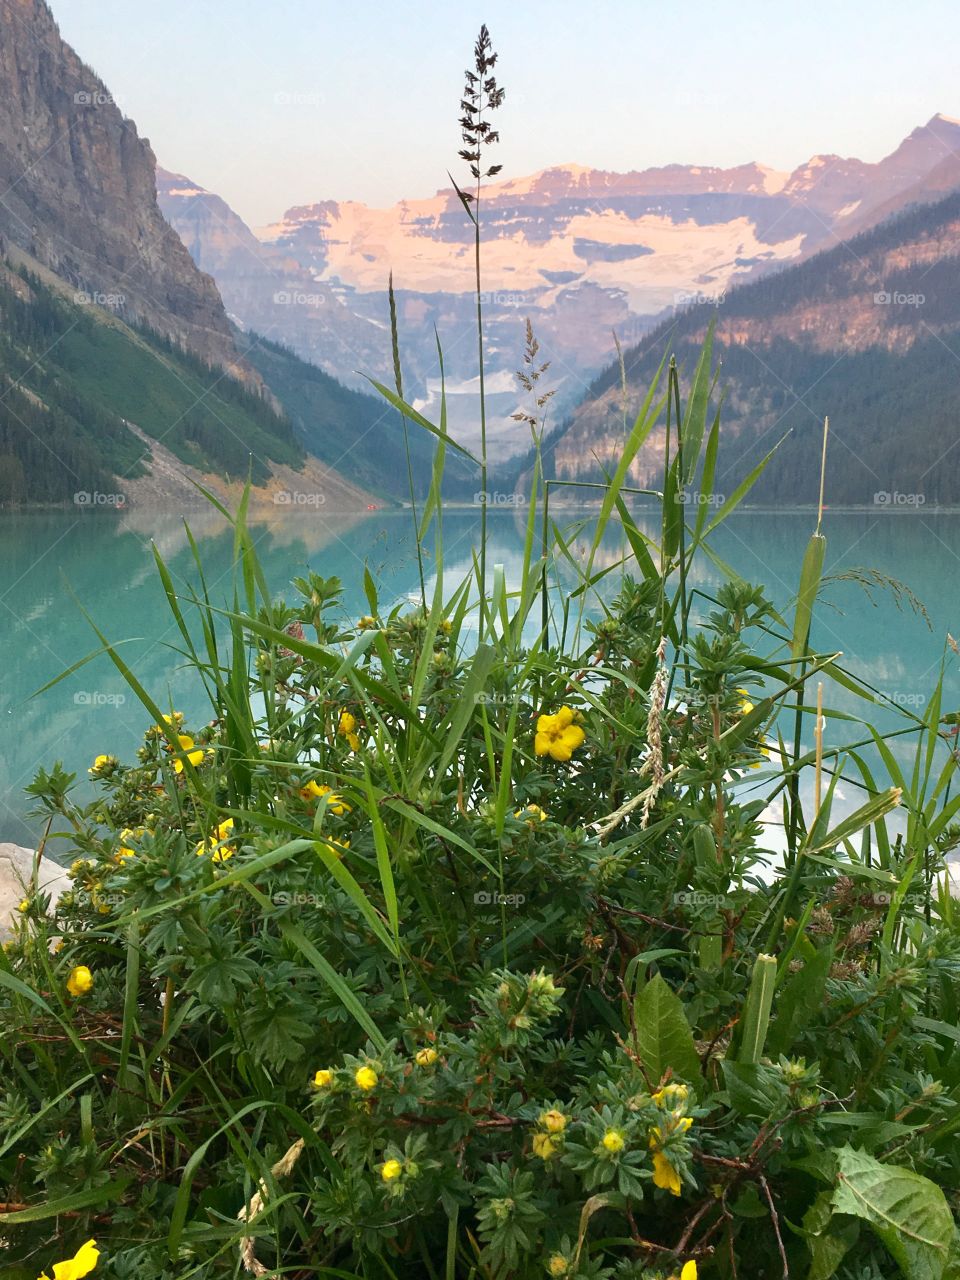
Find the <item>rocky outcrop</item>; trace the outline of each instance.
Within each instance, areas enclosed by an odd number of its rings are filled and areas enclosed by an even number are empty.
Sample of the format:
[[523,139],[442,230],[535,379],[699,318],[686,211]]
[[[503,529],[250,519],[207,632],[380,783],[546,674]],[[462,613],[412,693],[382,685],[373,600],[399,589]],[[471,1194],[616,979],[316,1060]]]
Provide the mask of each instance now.
[[156,200],[154,154],[131,120],[125,118],[102,81],[61,38],[51,12],[43,0],[4,0],[0,39],[0,239],[11,257],[37,262],[67,282],[78,300],[107,307],[127,320],[145,324],[249,382],[258,383],[255,373],[238,358],[231,331],[215,282],[198,270],[179,238],[163,218]]
[[[18,913],[18,908],[33,883],[34,867],[36,856],[32,850],[9,843],[0,843],[0,942],[10,936],[14,919]],[[60,895],[70,888],[70,880],[65,870],[51,859],[42,855],[39,860],[35,887],[38,892],[48,895],[52,903],[56,902]]]

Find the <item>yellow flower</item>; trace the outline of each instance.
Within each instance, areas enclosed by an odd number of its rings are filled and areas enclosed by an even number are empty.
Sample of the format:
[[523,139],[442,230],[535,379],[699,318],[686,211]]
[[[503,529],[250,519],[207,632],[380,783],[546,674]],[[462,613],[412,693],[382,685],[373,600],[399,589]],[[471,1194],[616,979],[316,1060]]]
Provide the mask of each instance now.
[[676,1196],[681,1195],[681,1184],[679,1174],[670,1161],[662,1152],[656,1151],[653,1156],[653,1180],[655,1186],[669,1191]]
[[556,1153],[557,1149],[557,1145],[551,1136],[546,1133],[534,1133],[532,1141],[532,1148],[533,1154],[546,1162],[552,1158]]
[[547,1269],[550,1276],[555,1277],[563,1277],[567,1275],[569,1266],[568,1259],[563,1255],[558,1253],[551,1256],[547,1265]]
[[90,969],[83,964],[72,969],[68,977],[66,985],[70,996],[79,997],[85,995],[91,990],[94,984],[94,978]]
[[213,862],[223,862],[234,855],[235,850],[232,845],[224,842],[228,840],[232,834],[234,826],[234,818],[227,818],[216,827],[210,837],[196,846],[195,852],[198,857],[211,852]]
[[[177,738],[181,750],[192,765],[196,768],[204,758],[204,749],[195,748],[194,740],[188,735],[178,733]],[[174,762],[173,768],[177,774],[181,774],[185,767],[183,758],[178,757]]]
[[551,1109],[540,1114],[540,1122],[549,1133],[558,1134],[564,1131],[568,1122],[568,1118],[560,1111],[556,1109]]
[[91,776],[95,776],[104,770],[111,767],[116,766],[119,762],[116,756],[106,754],[96,755],[93,765],[88,771]]
[[327,798],[327,808],[335,815],[342,816],[351,811],[351,807],[330,787],[311,780],[300,791],[301,797],[306,800]]
[[321,842],[327,852],[338,859],[342,859],[344,853],[350,849],[350,840],[341,841],[336,839],[331,838]]
[[129,842],[136,840],[143,836],[145,828],[141,827],[134,829],[126,828],[120,831],[120,839],[121,843],[115,856],[114,861],[119,863],[128,858],[135,855],[136,851]]
[[396,1180],[400,1177],[403,1170],[402,1163],[394,1158],[385,1162],[381,1168],[381,1176],[384,1182],[388,1183]]
[[331,1086],[334,1080],[334,1071],[327,1069],[320,1069],[315,1074],[313,1081],[314,1088],[327,1088]]
[[602,1140],[602,1145],[610,1154],[616,1154],[622,1151],[625,1145],[625,1140],[621,1131],[614,1129],[608,1129],[605,1133]]
[[338,735],[346,739],[351,749],[355,752],[359,750],[360,744],[359,737],[356,732],[357,721],[355,716],[348,711],[344,710],[340,714],[337,731]]
[[653,1093],[652,1100],[659,1107],[670,1108],[684,1103],[689,1095],[689,1088],[684,1083],[670,1083]]
[[548,756],[557,761],[568,761],[585,740],[584,730],[579,725],[574,723],[575,713],[568,706],[564,706],[555,714],[540,715],[538,719],[534,746],[536,756]]
[[415,1056],[415,1061],[418,1066],[426,1068],[433,1065],[438,1059],[438,1052],[429,1046],[418,1051]]
[[366,1092],[373,1090],[377,1085],[379,1079],[377,1073],[369,1066],[364,1066],[357,1069],[354,1077],[357,1087]]
[[684,1264],[681,1273],[680,1280],[697,1280],[697,1264],[695,1260],[690,1260]]
[[25,898],[18,903],[18,912],[25,915],[30,909],[30,904],[29,900]]
[[544,809],[535,804],[529,804],[522,809],[515,812],[514,817],[518,819],[526,821],[529,826],[535,827],[538,822],[543,822],[547,821],[548,816]]
[[[96,1268],[100,1254],[96,1246],[95,1240],[91,1239],[82,1245],[72,1259],[53,1264],[53,1280],[79,1280],[89,1274]],[[39,1280],[49,1280],[45,1273],[40,1276]]]
[[748,715],[754,708],[754,704],[750,700],[748,691],[744,688],[739,687],[735,690],[740,696],[740,715]]

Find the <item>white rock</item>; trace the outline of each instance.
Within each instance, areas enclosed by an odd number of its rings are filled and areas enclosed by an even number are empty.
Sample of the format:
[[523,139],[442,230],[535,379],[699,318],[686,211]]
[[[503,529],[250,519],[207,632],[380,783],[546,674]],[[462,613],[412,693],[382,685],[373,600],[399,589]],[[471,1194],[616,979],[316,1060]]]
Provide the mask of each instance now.
[[[12,922],[31,882],[36,854],[33,850],[10,843],[0,843],[0,941],[12,934]],[[56,902],[60,895],[70,888],[71,883],[65,869],[48,857],[42,856],[40,860],[37,889],[50,895],[51,901]]]

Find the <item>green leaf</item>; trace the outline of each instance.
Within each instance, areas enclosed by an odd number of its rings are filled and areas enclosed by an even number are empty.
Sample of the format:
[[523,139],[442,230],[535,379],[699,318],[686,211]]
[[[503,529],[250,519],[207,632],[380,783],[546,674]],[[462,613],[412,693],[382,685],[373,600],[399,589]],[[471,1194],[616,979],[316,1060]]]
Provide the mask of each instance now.
[[777,961],[772,955],[759,954],[755,960],[750,986],[747,995],[742,1025],[743,1029],[737,1054],[737,1060],[742,1063],[757,1063],[761,1057],[766,1037],[774,991],[776,985]]
[[771,1056],[789,1053],[816,1013],[822,1008],[827,978],[834,958],[834,947],[830,945],[822,949],[804,963],[802,968],[788,977],[778,998],[778,1015],[769,1032],[767,1041],[768,1051]]
[[657,974],[640,992],[634,1004],[637,1050],[650,1080],[660,1082],[669,1068],[679,1078],[692,1085],[698,1084],[700,1077],[700,1062],[692,1033],[680,1000],[667,984],[661,975]]
[[809,540],[804,557],[796,605],[794,627],[791,650],[793,659],[797,658],[806,651],[807,647],[814,606],[821,582],[827,540],[820,533],[814,533]]
[[51,1201],[24,1209],[0,1214],[0,1224],[14,1224],[38,1221],[109,1202],[120,1198],[131,1182],[131,1178],[126,1176],[119,1179]]
[[895,1260],[906,1280],[942,1280],[955,1230],[953,1218],[944,1193],[935,1183],[909,1169],[885,1165],[863,1152],[846,1146],[836,1152],[838,1164],[837,1182],[832,1201],[834,1211],[858,1217],[869,1224]]
[[819,1194],[804,1216],[802,1230],[811,1252],[811,1265],[805,1280],[830,1280],[834,1276],[841,1261],[857,1241],[860,1229],[859,1223],[845,1218],[838,1222],[831,1207],[832,1192],[824,1191]]
[[784,1108],[785,1089],[780,1071],[760,1063],[742,1063],[724,1059],[721,1065],[732,1108],[743,1116],[765,1120],[779,1114]]

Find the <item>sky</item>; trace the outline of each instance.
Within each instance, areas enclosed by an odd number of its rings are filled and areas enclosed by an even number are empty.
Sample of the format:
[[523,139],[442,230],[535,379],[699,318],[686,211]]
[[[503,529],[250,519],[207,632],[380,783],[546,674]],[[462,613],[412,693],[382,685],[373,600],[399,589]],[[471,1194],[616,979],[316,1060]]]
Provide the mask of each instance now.
[[836,153],[876,161],[937,111],[960,118],[956,52],[960,44],[960,6],[953,0],[751,0],[686,0],[681,4],[635,0],[455,0],[269,0],[49,0],[64,36],[106,83],[113,97],[150,140],[160,163],[222,196],[253,227],[273,222],[289,207],[330,198],[383,205],[431,194],[460,173],[458,102],[477,29],[486,20],[500,56],[499,81],[508,93],[498,119],[503,177],[519,177],[562,162],[620,171],[671,163],[731,166],[753,160],[788,171],[817,153]]

